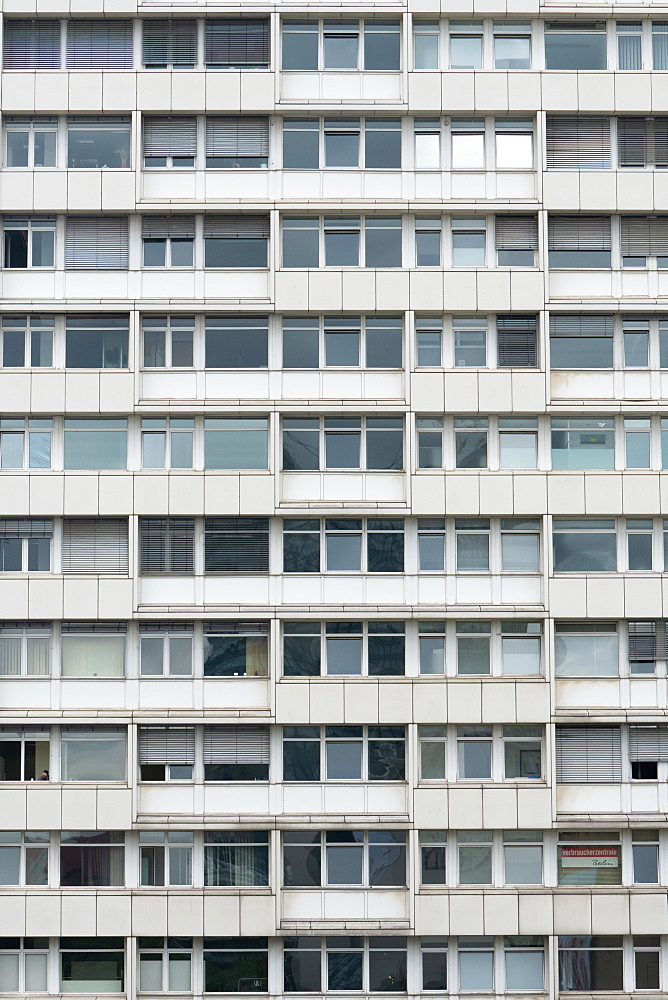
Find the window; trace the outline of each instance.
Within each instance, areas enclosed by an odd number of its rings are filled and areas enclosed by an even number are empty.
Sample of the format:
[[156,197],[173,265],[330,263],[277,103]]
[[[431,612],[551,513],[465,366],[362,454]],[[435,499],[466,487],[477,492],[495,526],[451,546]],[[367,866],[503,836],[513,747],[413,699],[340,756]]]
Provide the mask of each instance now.
[[477,937],[463,936],[458,938],[458,965],[460,990],[490,991],[494,990],[494,939],[490,937]]
[[193,636],[194,628],[191,622],[139,622],[140,648],[140,677],[165,676],[191,676],[193,667]]
[[534,780],[542,778],[542,751],[543,727],[531,725],[507,725],[496,727],[489,725],[460,725],[453,728],[452,733],[453,745],[456,741],[456,753],[450,762],[446,753],[447,729],[446,725],[422,725],[417,728],[420,744],[420,780]]
[[656,660],[666,655],[665,624],[663,626],[663,648],[659,645],[657,632],[661,630],[662,622],[646,621],[629,621],[627,626],[628,630],[627,638],[628,648],[629,674],[656,674]]
[[204,834],[204,885],[220,887],[243,886],[267,886],[269,866],[269,835],[267,831],[220,832],[207,830]]
[[105,781],[126,781],[126,730],[122,727],[80,727],[66,726],[61,728],[61,780],[94,782]]
[[253,574],[266,574],[269,570],[269,518],[218,517],[205,519],[205,572],[228,574],[244,573]]
[[319,519],[285,519],[283,523],[283,552],[285,573],[309,573],[361,571],[371,573],[402,573],[404,565],[404,519],[372,519],[326,518],[323,525]]
[[139,842],[140,886],[192,886],[192,880],[193,833],[177,831],[165,833],[161,831],[139,831]]
[[32,19],[6,18],[3,25],[3,68],[7,70],[14,69],[31,70],[60,68],[60,24],[59,20],[46,18]]
[[484,169],[485,165],[485,119],[453,119],[451,126],[451,142],[452,146],[451,159],[452,170],[463,169],[467,170]]
[[138,760],[140,768],[140,781],[191,781],[193,777],[193,769],[195,761],[195,731],[193,726],[146,727],[140,726],[138,732]]
[[[446,871],[447,831],[443,830],[420,830],[419,834],[420,856],[420,885],[446,885]],[[424,989],[428,988],[426,976],[424,982]],[[443,982],[442,988],[446,989],[444,979],[438,979]]]
[[268,363],[268,316],[225,316],[207,316],[205,320],[205,368],[210,369],[249,369],[266,368]]
[[283,318],[283,367],[291,369],[328,367],[345,369],[362,367],[371,368],[402,368],[402,318],[398,316],[383,317],[377,316],[327,316],[321,317],[297,316]]
[[2,350],[0,356],[2,367],[51,367],[53,363],[53,339],[54,317],[46,315],[15,316],[4,314],[1,321]]
[[167,417],[169,418],[142,418],[141,425],[142,469],[193,469],[193,443],[195,422],[193,418]]
[[557,725],[556,730],[556,783],[619,783],[621,779],[621,731],[619,726],[573,726]]
[[622,258],[622,267],[656,268],[663,269],[668,268],[668,217],[622,216],[620,220],[620,247]]
[[228,726],[205,726],[203,740],[204,781],[267,781],[269,776],[270,747],[268,726],[256,726],[248,725]]
[[577,676],[619,676],[619,643],[616,624],[611,622],[601,622],[583,621],[581,622],[556,622],[555,627],[555,674],[562,677]]
[[481,69],[483,57],[483,22],[466,22],[450,21],[449,27],[450,37],[450,69]]
[[121,117],[115,118],[98,116],[90,119],[79,116],[67,118],[68,168],[130,168],[130,143],[131,121],[129,117]]
[[51,469],[51,452],[53,420],[46,418],[22,418],[0,418],[0,469]]
[[322,217],[285,217],[282,221],[283,245],[283,267],[289,268],[346,267],[402,267],[402,216],[354,216],[348,217],[326,216]]
[[81,886],[120,886],[125,884],[124,869],[124,833],[113,831],[61,831],[60,836],[60,887]]
[[11,728],[3,725],[0,729],[0,781],[38,781],[43,774],[49,775],[50,761],[50,730],[46,727],[33,727],[27,726]]
[[77,314],[66,316],[66,368],[84,368],[120,369],[128,367],[128,352],[129,318],[128,314],[101,314],[96,315]]
[[418,518],[418,562],[420,571],[443,571],[445,567],[445,518]]
[[403,676],[405,671],[405,623],[385,621],[359,622],[313,622],[285,621],[283,627],[283,676],[327,676],[336,675]]
[[233,215],[204,215],[204,268],[251,269],[267,267],[267,262],[269,235],[269,215]]
[[559,885],[622,885],[622,856],[619,832],[604,831],[586,832],[587,831],[570,832],[560,831],[558,835],[557,856],[557,876]]
[[621,936],[598,936],[585,937],[573,936],[558,936],[559,989],[565,992],[585,990],[623,990],[623,953]]
[[659,884],[659,857],[658,830],[633,830],[632,836],[633,884]]
[[552,468],[556,470],[563,469],[613,469],[615,465],[614,452],[614,422],[612,418],[553,418],[551,423],[552,457]]
[[204,469],[268,469],[268,444],[269,422],[267,417],[236,417],[204,418]]
[[504,879],[506,884],[515,885],[527,884],[532,885],[540,885],[543,881],[543,831],[519,830],[502,831]]
[[207,116],[206,121],[205,144],[206,168],[240,168],[247,169],[267,167],[269,152],[269,119],[265,117],[237,116]]
[[602,116],[555,116],[547,115],[546,127],[547,163],[548,169],[609,169],[612,165],[611,118]]
[[74,19],[67,21],[67,69],[132,69],[133,55],[132,21],[109,18],[92,20]]
[[497,254],[497,262],[499,266],[534,266],[536,252],[538,248],[538,241],[537,220],[535,216],[524,216],[496,215],[495,220],[495,243]]
[[142,318],[143,342],[143,363],[145,368],[193,368],[193,341],[195,320],[194,316],[144,316]]
[[653,68],[656,70],[663,70],[668,69],[668,22],[660,22],[652,21],[652,46]]
[[190,992],[192,988],[193,939],[183,937],[170,937],[166,939],[158,937],[140,937],[137,942],[139,950],[139,990],[143,992],[152,992],[175,991]]
[[71,216],[66,219],[65,236],[65,268],[77,270],[107,270],[118,269],[127,270],[129,263],[129,241],[128,216]]
[[490,673],[490,644],[491,622],[460,621],[456,623],[457,671],[458,675],[481,675]]
[[268,622],[238,621],[204,621],[204,677],[268,676]]
[[334,780],[405,781],[405,726],[283,726],[283,781],[312,782]]
[[[640,167],[663,168],[668,167],[668,120],[665,116],[647,117],[630,117],[620,116],[617,120],[618,161],[620,167]],[[640,37],[636,36],[633,41],[641,41]]]
[[469,218],[455,217],[451,220],[452,234],[452,266],[483,267],[486,263],[486,223],[484,217],[480,218],[473,217]]
[[663,764],[668,760],[668,731],[665,726],[640,725],[629,727],[629,755],[632,780],[645,780],[656,781],[659,776],[659,769],[664,770]]
[[283,470],[288,471],[314,470],[322,467],[326,469],[348,469],[393,470],[403,468],[403,418],[355,417],[340,417],[308,418],[283,418]]
[[143,215],[142,223],[143,267],[193,267],[194,261],[195,217],[182,215],[151,216]]
[[64,418],[64,469],[127,469],[127,419],[100,418],[94,419]]
[[643,317],[627,318],[622,317],[622,328],[624,363],[624,368],[646,368],[649,364],[649,355],[650,321]]
[[140,518],[139,525],[141,553],[140,560],[141,574],[152,573],[192,574],[194,570],[194,539],[195,523],[193,518]]
[[617,68],[621,70],[642,70],[643,66],[642,53],[642,22],[616,21],[617,41]]
[[[48,860],[50,835],[48,831],[0,831],[0,886],[48,886]],[[6,964],[0,954],[0,975]],[[8,989],[3,976],[3,989]]]
[[61,676],[66,677],[123,677],[125,673],[125,659],[127,622],[75,622],[62,622],[61,629],[61,639],[62,657]]
[[617,567],[615,519],[553,519],[553,546],[554,572],[615,572]]
[[611,221],[609,216],[579,216],[550,216],[548,220],[548,259],[550,268],[611,268]]
[[[4,166],[10,168],[30,168],[53,167],[57,166],[57,145],[58,119],[53,116],[49,117],[43,116],[38,117],[4,116],[5,138],[5,155]],[[5,32],[7,31],[9,22],[5,22]]]
[[551,314],[549,318],[551,368],[609,369],[613,368],[613,347],[614,317],[606,315]]
[[[143,115],[143,162],[145,168],[157,167],[188,168],[194,167],[197,154],[197,118],[181,116],[149,116]],[[144,21],[144,25],[155,23]]]
[[3,266],[8,269],[51,268],[55,267],[55,243],[56,221],[54,216],[23,216],[3,215],[4,247],[4,257]]
[[316,169],[320,167],[376,169],[401,169],[401,120],[396,118],[355,118],[298,119],[283,118],[283,169]]
[[246,69],[253,68],[267,68],[269,64],[269,22],[267,18],[207,18],[204,23],[205,29],[205,60],[207,67],[232,68]]
[[124,939],[120,937],[80,937],[60,938],[60,991],[64,993],[83,992],[120,993],[124,992]]
[[51,568],[51,553],[53,530],[53,521],[49,519],[33,519],[0,518],[0,572],[49,572]]
[[197,62],[197,21],[183,18],[175,19],[156,19],[142,19],[142,60],[144,67],[151,69],[174,68],[194,68]]
[[329,936],[324,939],[313,937],[292,937],[284,939],[284,992],[352,991],[366,990],[370,992],[394,993],[406,991],[407,940],[405,936],[391,936],[364,938],[356,936]]
[[584,22],[548,21],[545,25],[545,65],[547,70],[605,70],[607,66],[607,42],[605,21]]
[[[493,332],[494,322],[485,316],[460,316],[446,317],[417,315],[416,319],[417,345],[417,367],[486,367],[488,363],[488,331]],[[497,367],[535,367],[537,363],[536,329],[537,330],[536,316],[518,314],[496,315]]]
[[538,423],[537,418],[511,417],[498,417],[499,454],[499,468],[528,469],[537,467],[538,431]]
[[413,23],[413,68],[417,70],[424,69],[439,69],[440,26],[438,20],[419,20],[415,19]]
[[313,21],[285,19],[282,24],[282,69],[296,71],[333,70],[396,71],[400,70],[400,22],[392,20],[337,20]]
[[46,992],[48,987],[49,937],[34,937],[20,938],[0,937],[0,975],[2,976],[3,990],[7,992]]
[[[500,536],[500,559],[497,553],[495,540],[496,522],[493,530],[490,519],[455,518],[456,564],[456,572],[489,572],[491,567],[494,572],[494,562],[501,572],[528,572],[537,571],[539,567],[540,522],[536,519],[523,519],[501,518],[499,522]],[[492,562],[490,567],[490,540],[494,543],[491,550]]]
[[0,676],[47,676],[51,674],[51,623],[37,621],[31,622],[18,622],[4,621],[0,628]]
[[478,674],[490,674],[516,676],[541,674],[541,622],[511,620],[498,623],[469,621],[455,622],[449,629],[445,621],[422,621],[418,622],[419,642],[419,662],[420,674],[445,674],[446,637],[454,626],[454,647],[457,655],[448,657],[449,673],[455,664],[457,675]]
[[627,518],[625,522],[626,534],[626,543],[627,567],[629,571],[653,570],[653,522],[651,518]]
[[284,887],[339,886],[404,886],[406,882],[406,834],[401,831],[368,831],[335,830],[324,832],[284,832],[283,840]]
[[457,727],[457,743],[458,777],[462,779],[488,779],[492,777],[492,726],[467,726],[463,725]]
[[[497,170],[530,170],[534,168],[533,138],[533,123],[532,119],[495,118],[495,161]],[[505,46],[510,42],[514,43],[515,39],[507,37],[501,40]]]
[[203,941],[204,981],[204,993],[227,993],[268,992],[268,939],[264,937],[221,937],[209,938],[205,937]]
[[493,23],[494,49],[494,65],[496,69],[509,70],[531,69],[531,23],[516,23],[505,21]]

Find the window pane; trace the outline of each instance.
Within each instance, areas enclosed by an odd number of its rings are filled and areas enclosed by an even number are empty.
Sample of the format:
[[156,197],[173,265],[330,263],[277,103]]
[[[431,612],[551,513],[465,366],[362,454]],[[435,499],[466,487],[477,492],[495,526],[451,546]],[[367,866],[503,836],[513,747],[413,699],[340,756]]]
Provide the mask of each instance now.
[[460,952],[459,960],[460,970],[460,990],[493,990],[493,953],[489,952]]
[[504,849],[505,869],[505,881],[509,884],[542,884],[542,845],[506,845]]

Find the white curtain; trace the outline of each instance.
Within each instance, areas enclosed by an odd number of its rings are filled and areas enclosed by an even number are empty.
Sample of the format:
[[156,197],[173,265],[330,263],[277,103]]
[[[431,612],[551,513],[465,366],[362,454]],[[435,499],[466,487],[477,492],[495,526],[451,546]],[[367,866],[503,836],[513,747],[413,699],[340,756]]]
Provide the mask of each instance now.
[[126,639],[124,635],[63,635],[62,640],[62,677],[124,677],[124,656]]

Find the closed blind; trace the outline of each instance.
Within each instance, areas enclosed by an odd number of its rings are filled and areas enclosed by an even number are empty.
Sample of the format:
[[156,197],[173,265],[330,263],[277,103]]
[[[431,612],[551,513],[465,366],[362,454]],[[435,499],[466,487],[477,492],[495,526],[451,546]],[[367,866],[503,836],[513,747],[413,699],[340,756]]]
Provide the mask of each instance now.
[[63,542],[62,565],[63,573],[83,573],[128,574],[128,520],[108,518],[103,519],[65,518],[63,522]]
[[129,243],[128,220],[127,216],[92,216],[88,217],[68,217],[66,221],[65,262],[66,269],[127,269],[129,261]]
[[206,518],[205,523],[205,568],[207,572],[238,573],[267,573],[269,566],[269,535],[268,518],[220,517],[222,518]]
[[549,218],[548,225],[548,246],[550,250],[611,250],[611,222],[610,217],[602,216],[554,216]]
[[205,215],[204,220],[204,238],[269,238],[269,215],[233,214],[226,215]]
[[269,49],[269,23],[267,19],[225,18],[227,19],[207,19],[205,26],[205,56],[207,65],[234,66],[261,66],[268,65]]
[[657,623],[653,621],[628,621],[628,659],[632,662],[650,662],[655,661],[657,652]]
[[668,166],[668,116],[652,117],[630,117],[622,116],[617,119],[619,166]]
[[635,762],[644,761],[668,761],[668,726],[662,725],[630,725],[629,730],[629,752],[630,760]]
[[67,21],[67,69],[133,69],[132,21],[128,19],[99,18],[99,19],[78,19]]
[[138,758],[140,764],[164,764],[193,765],[195,761],[195,727],[181,727],[177,726],[163,727],[140,727],[138,731]]
[[556,726],[556,782],[561,783],[621,783],[621,730],[619,726]]
[[614,319],[613,315],[551,314],[549,318],[550,337],[605,337],[612,338],[614,333]]
[[221,634],[227,635],[232,634],[255,635],[268,635],[269,629],[269,623],[266,621],[236,621],[214,620],[212,621],[203,621],[203,632],[210,635]]
[[204,764],[269,764],[270,746],[269,726],[208,726],[204,727],[203,746],[203,754]]
[[253,157],[268,157],[269,147],[269,117],[233,116],[207,116],[206,121],[206,156]]
[[143,64],[147,66],[194,66],[197,61],[197,22],[193,19],[144,19],[142,23],[142,42]]
[[170,237],[195,238],[195,217],[191,215],[152,215],[142,217],[142,237],[153,238],[166,238]]
[[12,518],[0,518],[0,537],[27,537],[44,538],[53,536],[53,519],[48,519],[26,518],[22,519]]
[[621,255],[635,256],[668,255],[668,215],[656,217],[622,216],[621,221]]
[[538,242],[537,217],[529,215],[496,215],[495,220],[495,244],[497,250],[537,250]]
[[143,150],[145,156],[195,156],[197,152],[197,117],[169,116],[145,116],[143,120]]
[[609,117],[597,116],[548,116],[546,126],[547,169],[566,169],[570,168],[601,169],[611,168],[611,122]]
[[537,319],[535,315],[510,314],[497,316],[497,363],[499,367],[537,367]]
[[194,518],[140,518],[141,572],[146,573],[158,572],[181,573],[192,573],[194,566],[194,537],[195,523]]
[[60,69],[60,22],[55,19],[15,19],[9,18],[4,20],[3,33],[3,66],[4,70],[17,69]]

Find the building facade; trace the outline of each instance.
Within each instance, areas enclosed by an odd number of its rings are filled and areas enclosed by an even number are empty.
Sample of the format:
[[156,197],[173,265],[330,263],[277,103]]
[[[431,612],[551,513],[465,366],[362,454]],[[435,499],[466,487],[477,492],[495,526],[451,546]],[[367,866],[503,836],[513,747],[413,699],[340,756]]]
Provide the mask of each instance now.
[[145,998],[221,996],[534,997],[668,992],[668,404],[668,6],[483,0],[171,4],[152,0],[3,0],[0,322],[0,995]]

